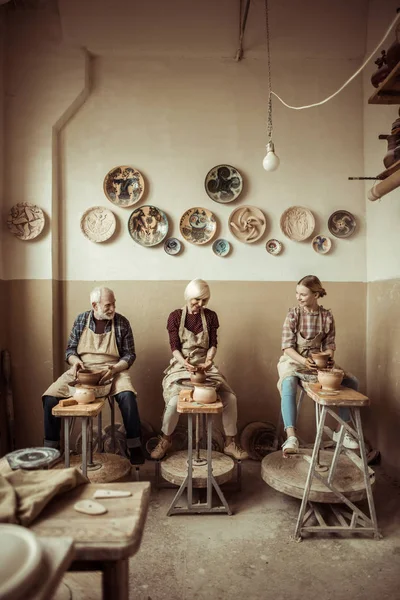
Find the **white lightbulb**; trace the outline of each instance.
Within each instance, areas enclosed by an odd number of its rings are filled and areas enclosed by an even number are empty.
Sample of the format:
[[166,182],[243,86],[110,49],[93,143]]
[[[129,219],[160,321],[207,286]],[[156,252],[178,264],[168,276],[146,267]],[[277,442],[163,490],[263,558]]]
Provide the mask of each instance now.
[[268,172],[275,171],[279,167],[280,161],[279,157],[275,154],[273,142],[269,142],[267,146],[267,153],[263,160],[263,168]]

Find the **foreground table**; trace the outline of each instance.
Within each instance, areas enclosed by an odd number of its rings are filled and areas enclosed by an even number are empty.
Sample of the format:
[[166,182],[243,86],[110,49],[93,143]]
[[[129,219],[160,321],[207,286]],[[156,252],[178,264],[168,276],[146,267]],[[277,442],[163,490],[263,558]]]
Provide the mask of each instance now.
[[[83,485],[55,499],[48,505],[30,528],[35,534],[49,538],[72,537],[74,544],[75,557],[70,569],[74,571],[101,571],[103,596],[104,600],[129,600],[129,558],[136,553],[140,545],[150,499],[150,483],[146,482],[97,484]],[[107,508],[108,512],[102,515],[92,516],[75,511],[73,507],[76,502],[86,499],[92,499],[96,489],[119,490],[130,491],[132,495],[125,498],[113,498],[97,500]]]

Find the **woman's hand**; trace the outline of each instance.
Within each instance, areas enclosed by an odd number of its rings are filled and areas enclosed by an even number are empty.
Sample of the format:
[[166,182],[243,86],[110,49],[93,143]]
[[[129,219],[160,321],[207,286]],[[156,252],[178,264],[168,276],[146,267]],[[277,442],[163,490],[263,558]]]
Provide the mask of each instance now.
[[190,364],[190,362],[186,359],[185,358],[184,365],[187,371],[191,372],[189,373],[194,373],[199,368]]
[[212,367],[213,363],[213,360],[209,359],[208,358],[205,362],[198,365],[197,364],[197,369],[204,372],[208,370]]
[[313,370],[316,370],[317,368],[316,364],[315,363],[312,358],[308,357],[305,360],[304,364],[305,368]]

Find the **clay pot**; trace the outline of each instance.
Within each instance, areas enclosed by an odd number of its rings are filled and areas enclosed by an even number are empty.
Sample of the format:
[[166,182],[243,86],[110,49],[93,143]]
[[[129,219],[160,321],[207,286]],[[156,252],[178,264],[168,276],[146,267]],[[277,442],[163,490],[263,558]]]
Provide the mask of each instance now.
[[319,352],[317,353],[311,353],[311,356],[315,363],[318,368],[325,369],[327,366],[330,356],[331,355],[323,352]]
[[323,390],[327,390],[331,391],[338,390],[342,382],[344,376],[344,372],[340,369],[323,369],[318,371],[318,380],[321,385]]
[[80,404],[87,404],[95,401],[96,399],[94,391],[91,389],[81,388],[77,386],[73,398],[75,400]]
[[390,71],[390,70],[386,62],[386,54],[384,49],[381,53],[383,55],[377,59],[375,63],[379,68],[372,74],[371,78],[371,82],[373,86],[377,88],[382,81],[386,78]]
[[200,371],[196,371],[196,372],[190,374],[190,378],[191,382],[196,383],[204,383],[206,380],[206,375],[204,372]]
[[77,372],[77,379],[79,383],[87,385],[98,385],[99,382],[105,371],[91,371],[88,369],[82,369]]
[[197,402],[205,404],[212,403],[216,402],[217,398],[216,391],[214,387],[200,386],[195,386],[193,394],[193,400]]

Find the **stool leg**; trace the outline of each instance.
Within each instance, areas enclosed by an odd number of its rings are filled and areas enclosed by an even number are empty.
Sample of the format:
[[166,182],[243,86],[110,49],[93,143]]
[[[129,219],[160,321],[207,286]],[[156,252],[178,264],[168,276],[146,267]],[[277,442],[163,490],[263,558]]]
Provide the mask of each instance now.
[[92,418],[88,417],[88,422],[88,466],[93,466],[93,425]]
[[87,477],[87,435],[88,421],[88,417],[83,417],[82,420],[82,472],[85,477]]
[[365,485],[366,489],[370,515],[373,525],[375,531],[374,536],[376,539],[380,538],[373,496],[372,491],[367,462],[365,445],[362,427],[360,412],[360,408],[354,408],[353,410],[357,429],[359,446],[360,446],[360,454],[363,465],[363,472]]
[[115,453],[116,451],[116,447],[115,426],[115,404],[114,397],[109,395],[108,400],[110,408],[111,418],[111,432],[112,448],[112,452]]
[[200,462],[200,425],[199,421],[200,419],[200,415],[196,413],[196,431],[195,435],[196,437],[195,441],[196,447],[196,460]]
[[69,424],[70,418],[68,417],[64,417],[64,455],[65,453],[64,459],[64,463],[66,468],[70,467],[70,443],[69,428],[70,422]]
[[206,416],[207,430],[207,470],[208,468],[207,477],[207,508],[212,509],[212,420],[211,415],[207,414]]
[[192,509],[193,495],[193,487],[192,482],[193,470],[192,472],[193,466],[193,426],[192,419],[193,415],[188,413],[188,484],[187,503],[188,509]]
[[102,453],[103,451],[102,429],[102,412],[100,411],[98,415],[98,449],[99,453]]

